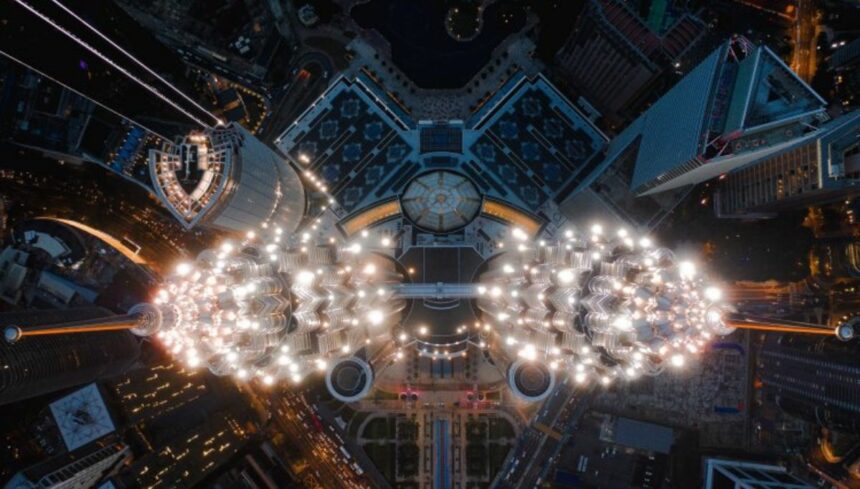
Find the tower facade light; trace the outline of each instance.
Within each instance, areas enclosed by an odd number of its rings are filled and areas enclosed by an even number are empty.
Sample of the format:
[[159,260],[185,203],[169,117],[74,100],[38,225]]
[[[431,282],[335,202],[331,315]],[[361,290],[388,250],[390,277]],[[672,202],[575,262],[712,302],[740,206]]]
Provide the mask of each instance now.
[[722,299],[722,294],[692,262],[678,260],[669,249],[654,246],[648,238],[631,236],[625,229],[611,234],[596,224],[586,234],[569,229],[554,240],[532,241],[525,233],[514,230],[502,249],[510,250],[494,258],[481,278],[478,302],[485,323],[493,326],[499,345],[512,362],[538,363],[546,370],[567,369],[578,384],[591,380],[607,385],[620,378],[632,379],[644,375],[657,375],[667,367],[683,368],[687,358],[701,352],[713,338],[731,333],[734,329],[724,320],[728,310]]
[[293,245],[275,228],[252,234],[242,243],[224,243],[221,247],[202,252],[195,262],[179,264],[157,293],[152,303],[138,306],[134,312],[141,320],[133,331],[137,334],[156,337],[171,354],[183,360],[191,367],[206,367],[217,375],[232,375],[240,379],[257,379],[267,386],[283,380],[298,382],[313,371],[324,371],[337,359],[350,356],[365,345],[388,341],[406,303],[396,296],[391,285],[401,280],[392,260],[362,249],[354,243],[315,245],[306,237]]

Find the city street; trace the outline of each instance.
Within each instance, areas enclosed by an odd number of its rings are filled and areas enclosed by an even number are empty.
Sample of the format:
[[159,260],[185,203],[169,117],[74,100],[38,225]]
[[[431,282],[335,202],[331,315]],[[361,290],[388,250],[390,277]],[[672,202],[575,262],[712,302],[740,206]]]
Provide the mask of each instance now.
[[559,452],[573,432],[579,419],[587,410],[594,392],[594,386],[581,388],[570,385],[566,377],[557,383],[552,393],[545,401],[531,423],[520,435],[516,445],[509,454],[502,469],[491,487],[498,489],[532,488],[538,486],[552,470]]
[[[369,489],[373,487],[386,487],[370,483],[364,475],[356,470],[352,456],[348,459],[341,449],[344,438],[336,433],[332,425],[319,417],[307,402],[302,394],[289,390],[273,390],[265,399],[262,394],[257,394],[269,408],[274,422],[270,427],[273,438],[278,432],[284,435],[285,442],[290,444],[292,449],[300,451],[308,465],[298,476],[305,481],[311,472],[315,481],[323,488],[362,489]],[[290,455],[282,454],[284,460],[290,460]]]
[[797,0],[797,8],[796,23],[793,28],[794,51],[792,56],[791,67],[801,79],[809,82],[815,74],[817,63],[816,55],[817,27],[817,15],[814,0]]
[[273,98],[277,103],[272,109],[271,114],[260,133],[261,140],[269,142],[277,137],[318,97],[324,92],[334,73],[334,67],[330,59],[324,54],[317,52],[309,52],[299,56],[298,60],[292,64],[293,68],[289,79],[280,87],[276,89]]

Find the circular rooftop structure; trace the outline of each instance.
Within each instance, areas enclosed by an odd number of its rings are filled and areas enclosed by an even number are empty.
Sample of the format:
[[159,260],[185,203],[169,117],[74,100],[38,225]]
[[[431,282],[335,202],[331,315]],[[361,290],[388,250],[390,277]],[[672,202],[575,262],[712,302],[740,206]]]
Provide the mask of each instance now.
[[509,367],[508,378],[508,383],[513,392],[519,397],[529,402],[534,402],[542,400],[548,396],[555,383],[555,377],[552,371],[548,369],[545,365],[535,362],[526,362],[519,360]]
[[370,366],[364,360],[354,357],[339,360],[331,367],[326,377],[326,384],[329,391],[336,399],[347,403],[354,402],[366,396],[372,386],[373,376]]
[[437,233],[449,232],[463,227],[471,222],[479,214],[481,206],[481,196],[473,183],[465,175],[445,170],[437,170],[417,176],[408,184],[401,198],[401,204],[404,214],[418,227]]

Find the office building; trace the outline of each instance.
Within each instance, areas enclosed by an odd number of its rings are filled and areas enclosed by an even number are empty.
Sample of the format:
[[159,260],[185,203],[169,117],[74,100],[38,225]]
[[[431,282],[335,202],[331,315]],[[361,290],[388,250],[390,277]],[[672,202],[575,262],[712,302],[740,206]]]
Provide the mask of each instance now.
[[237,406],[245,401],[235,392],[237,400],[228,406],[221,400],[212,397],[192,403],[163,417],[136,425],[140,441],[148,448],[112,479],[117,487],[140,487],[159,488],[192,487],[234,457],[245,445],[254,433],[254,426],[249,424],[250,408]]
[[211,489],[257,489],[270,488],[297,489],[303,486],[296,477],[292,474],[285,463],[277,454],[270,442],[266,441],[250,447],[243,456],[239,457],[224,466],[220,474],[211,485]]
[[754,217],[789,208],[796,208],[813,203],[820,204],[848,198],[860,193],[860,111],[855,111],[830,121],[822,126],[820,130],[798,140],[789,147],[762,160],[729,173],[721,183],[715,202],[717,213],[722,217]]
[[145,366],[116,377],[105,383],[105,389],[114,401],[111,406],[116,408],[116,421],[125,427],[129,443],[134,447],[134,459],[109,480],[117,488],[158,487],[189,487],[216,471],[237,454],[256,430],[254,412],[232,381],[214,376],[204,369],[192,369],[168,358],[155,347],[146,352]]
[[[728,300],[738,308],[746,313],[777,318],[795,318],[799,315],[823,314],[823,308],[827,301],[827,292],[814,279],[806,279],[796,282],[780,282],[772,280],[762,282],[742,281],[736,282],[727,290]],[[817,318],[817,322],[821,322],[821,318]]]
[[860,423],[857,418],[860,413],[860,391],[857,387],[860,376],[860,345],[855,341],[845,342],[829,337],[823,339],[801,335],[772,335],[767,338],[760,355],[761,377],[765,394],[788,414],[836,431],[851,433],[860,433]]
[[618,0],[592,0],[586,3],[585,11],[580,15],[572,33],[555,57],[561,73],[566,81],[602,113],[611,124],[618,122],[649,97],[658,79],[667,67],[671,66],[699,41],[707,29],[703,21],[690,14],[682,14],[665,32],[655,31],[626,3]]
[[[17,461],[27,467],[15,473],[5,486],[10,489],[43,487],[58,488],[90,488],[114,469],[130,454],[130,450],[117,438],[114,422],[97,384],[90,384],[51,402],[48,409],[52,431],[56,432],[56,444],[44,439],[40,436],[36,436],[43,448],[50,446],[46,453],[54,456],[28,466],[26,460]],[[6,469],[20,468],[20,465],[14,465]],[[54,440],[53,435],[46,439]]]
[[25,67],[0,58],[0,83],[4,86],[5,94],[0,99],[0,133],[3,139],[22,147],[31,149],[49,158],[75,164],[95,163],[150,191],[151,183],[147,165],[148,149],[157,147],[163,142],[162,137],[114,112],[90,98]]
[[94,487],[102,479],[114,471],[130,454],[129,448],[121,442],[112,441],[99,444],[95,443],[72,452],[68,452],[51,458],[17,473],[3,488],[8,489],[31,489],[40,488],[63,489],[85,489]]
[[857,106],[860,101],[860,38],[857,38],[835,50],[827,60],[829,69],[834,73],[836,93],[843,106],[850,107]]
[[74,451],[114,432],[116,428],[97,384],[90,384],[53,402],[48,406],[58,428],[64,444],[67,451]]
[[208,382],[212,377],[204,371],[187,368],[176,360],[165,359],[143,368],[132,370],[111,380],[107,385],[127,421],[133,423],[144,422],[166,415],[187,405],[211,393],[211,388]]
[[712,459],[707,459],[705,465],[705,489],[812,489],[812,487],[791,474],[783,467],[775,465],[728,460]]
[[[39,336],[15,343],[0,342],[0,405],[80,385],[119,374],[129,369],[139,357],[139,345],[133,335],[125,331],[105,331],[84,335],[67,334],[48,336]],[[110,312],[101,308],[89,307],[64,310],[34,310],[23,312],[9,312],[0,314],[0,324],[21,326],[24,330],[29,325],[48,324],[110,316]]]
[[243,233],[275,219],[287,233],[294,231],[301,221],[305,208],[305,192],[298,175],[286,161],[238,124],[232,123],[226,126],[190,134],[160,150],[149,150],[150,172],[156,194],[179,222],[189,229],[199,226],[207,226],[222,230]]
[[604,166],[620,163],[633,168],[630,187],[636,195],[647,195],[703,182],[791,148],[800,139],[820,131],[819,126],[828,118],[824,110],[825,101],[783,63],[781,59],[766,46],[755,46],[739,36],[728,41],[713,52],[611,142]]

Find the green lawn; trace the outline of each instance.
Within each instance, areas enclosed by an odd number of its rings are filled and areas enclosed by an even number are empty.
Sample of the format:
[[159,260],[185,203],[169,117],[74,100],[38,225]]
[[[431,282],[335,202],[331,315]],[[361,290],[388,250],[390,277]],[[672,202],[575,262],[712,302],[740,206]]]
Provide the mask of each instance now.
[[394,474],[396,451],[396,444],[391,444],[369,443],[362,447],[379,470],[390,483],[395,480]]
[[497,474],[501,469],[505,459],[511,446],[506,444],[490,443],[489,446],[489,464],[490,474]]
[[473,418],[469,419],[466,424],[466,438],[468,443],[481,443],[485,441],[488,427],[487,422],[483,417],[477,419]]
[[491,417],[489,420],[489,438],[491,441],[503,438],[515,438],[515,433],[513,427],[508,420],[500,417]]
[[385,417],[378,417],[369,421],[361,435],[366,438],[371,439],[386,439],[394,435],[389,429],[389,418]]
[[376,390],[373,395],[374,399],[379,400],[397,400],[399,397],[397,393],[378,390]]
[[358,436],[358,432],[360,427],[363,422],[371,413],[365,412],[357,412],[352,418],[349,422],[349,433],[350,437],[355,438]]
[[397,439],[401,441],[412,441],[417,440],[418,434],[418,427],[417,423],[411,420],[407,419],[401,419],[398,424],[397,429]]
[[466,460],[467,476],[482,477],[486,475],[488,461],[487,450],[483,444],[467,444],[466,449]]
[[402,477],[413,477],[418,474],[420,454],[419,453],[419,447],[413,443],[401,444],[397,452],[397,466],[398,474]]

